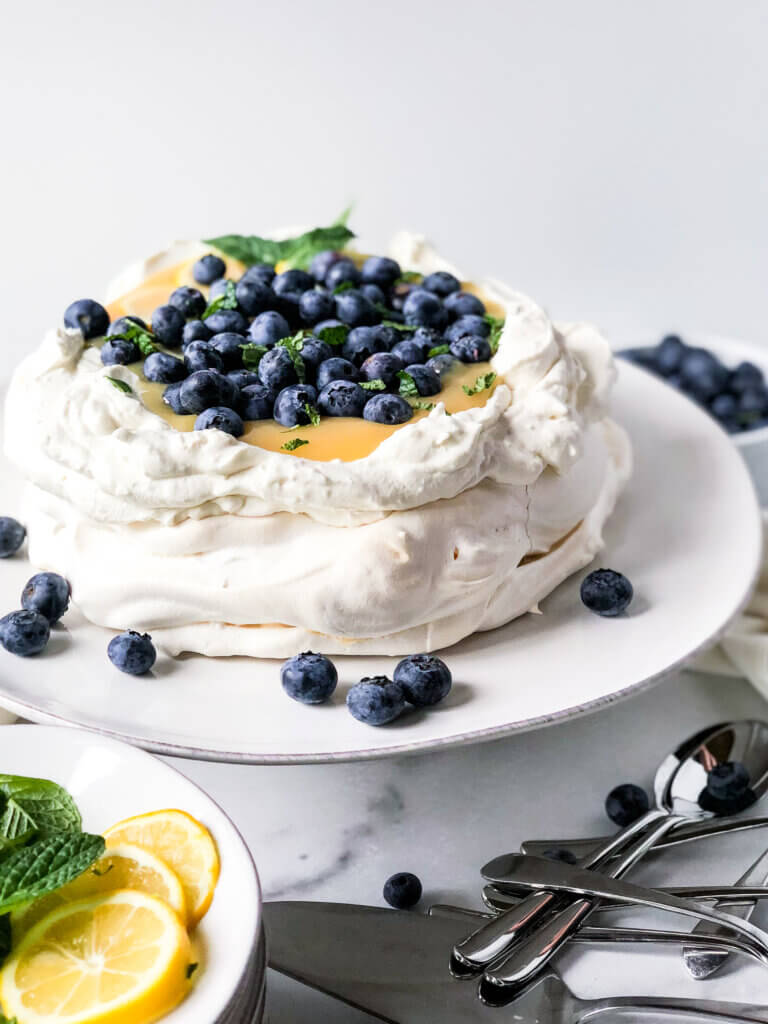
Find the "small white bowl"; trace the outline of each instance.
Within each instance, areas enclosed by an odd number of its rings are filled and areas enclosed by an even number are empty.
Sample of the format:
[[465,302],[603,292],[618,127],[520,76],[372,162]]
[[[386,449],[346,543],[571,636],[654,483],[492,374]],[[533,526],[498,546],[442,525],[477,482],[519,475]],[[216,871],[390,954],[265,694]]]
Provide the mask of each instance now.
[[[148,754],[126,744],[72,728],[30,725],[7,725],[0,732],[0,772],[50,779],[67,788],[81,810],[84,830],[96,833],[125,818],[158,809],[177,808],[190,813],[211,831],[221,856],[221,873],[212,906],[194,934],[202,949],[203,967],[200,978],[185,1001],[163,1019],[164,1024],[228,1024],[236,1019],[233,1015],[247,1001],[255,1006],[260,1001],[265,980],[260,885],[252,857],[237,829],[213,800],[176,770]],[[251,1024],[257,1017],[238,1016],[238,1024]]]

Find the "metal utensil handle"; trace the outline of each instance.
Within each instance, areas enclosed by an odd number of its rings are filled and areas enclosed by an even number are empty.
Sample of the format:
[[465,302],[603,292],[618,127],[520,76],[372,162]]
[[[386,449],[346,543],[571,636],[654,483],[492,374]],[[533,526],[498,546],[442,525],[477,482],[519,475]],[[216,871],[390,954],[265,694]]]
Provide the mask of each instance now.
[[[768,898],[768,886],[735,886],[731,887],[707,886],[681,886],[679,887],[660,887],[655,891],[668,895],[697,902],[715,902],[721,904],[730,914],[747,903]],[[521,900],[539,889],[523,882],[518,882],[505,886],[489,883],[482,890],[483,901],[490,910],[497,914],[518,906]],[[600,900],[600,913],[626,909],[626,903],[619,903],[608,900]],[[734,914],[745,919],[742,914]]]
[[583,1011],[575,1019],[574,1024],[585,1024],[589,1021],[598,1021],[611,1012],[622,1009],[651,1011],[660,1016],[652,1019],[678,1019],[697,1020],[735,1024],[768,1024],[768,1009],[764,1006],[707,1000],[642,997],[622,997],[590,1001],[583,1007]]

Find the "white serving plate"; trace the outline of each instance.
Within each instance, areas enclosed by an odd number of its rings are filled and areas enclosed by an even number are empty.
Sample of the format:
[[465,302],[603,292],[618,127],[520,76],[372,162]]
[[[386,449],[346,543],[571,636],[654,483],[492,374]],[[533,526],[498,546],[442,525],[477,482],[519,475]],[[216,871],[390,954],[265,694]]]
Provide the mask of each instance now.
[[[753,486],[744,464],[726,434],[693,403],[647,373],[622,362],[615,397],[615,416],[629,431],[635,450],[635,473],[606,531],[606,547],[596,563],[626,572],[637,594],[629,615],[615,620],[600,619],[583,608],[578,593],[581,573],[567,581],[542,603],[542,615],[527,615],[495,631],[474,635],[444,653],[456,681],[450,697],[438,709],[410,714],[388,727],[376,729],[355,722],[344,706],[345,689],[362,676],[392,672],[397,658],[336,658],[341,682],[333,703],[319,707],[304,707],[287,698],[279,685],[279,661],[160,657],[153,675],[137,679],[120,674],[105,658],[110,632],[84,622],[75,610],[68,613],[43,656],[23,660],[0,652],[0,701],[12,710],[35,721],[76,724],[166,754],[232,762],[267,763],[323,762],[380,757],[490,739],[586,713],[656,682],[713,643],[746,602],[758,570],[761,553],[761,523]],[[23,558],[13,558],[0,565],[0,608],[13,609],[30,568]],[[7,465],[0,473],[4,513],[12,513],[17,484]]]
[[232,1008],[243,998],[242,987],[260,993],[264,984],[260,887],[253,860],[240,834],[221,809],[203,791],[166,763],[125,744],[81,730],[8,724],[0,732],[0,772],[46,778],[61,784],[72,794],[82,814],[84,830],[98,833],[124,818],[157,809],[174,808],[185,810],[206,825],[214,836],[221,859],[221,875],[211,908],[196,930],[204,958],[201,976],[187,999],[163,1020],[163,1024],[231,1024],[254,1024],[258,1017],[232,1017]]

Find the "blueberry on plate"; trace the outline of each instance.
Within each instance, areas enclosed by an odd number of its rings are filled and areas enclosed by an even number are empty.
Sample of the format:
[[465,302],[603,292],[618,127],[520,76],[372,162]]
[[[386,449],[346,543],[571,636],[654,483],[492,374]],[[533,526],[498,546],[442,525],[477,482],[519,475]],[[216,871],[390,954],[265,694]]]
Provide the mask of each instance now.
[[51,626],[55,624],[65,613],[69,605],[71,590],[68,581],[58,574],[51,572],[43,572],[35,575],[29,580],[22,591],[21,600],[22,608],[39,613],[45,617]]
[[447,321],[447,315],[441,300],[436,294],[424,288],[420,287],[411,291],[404,302],[403,311],[407,324],[420,326],[440,328],[444,326]]
[[50,636],[50,624],[45,616],[34,610],[25,609],[12,612],[0,619],[0,644],[7,652],[23,657],[33,656],[40,653],[46,646]]
[[150,671],[156,660],[156,651],[149,634],[141,634],[133,630],[129,630],[114,637],[110,640],[107,651],[110,660],[120,671],[133,675],[143,675]]
[[369,421],[392,425],[404,423],[411,419],[413,415],[413,407],[399,395],[384,393],[379,393],[370,398],[366,404],[363,413],[363,418]]
[[312,410],[317,398],[317,392],[313,386],[305,384],[295,384],[282,389],[277,396],[274,407],[274,419],[283,426],[288,427],[301,426],[310,424],[312,420],[311,414],[307,409]]
[[623,784],[616,787],[608,794],[605,804],[606,814],[612,822],[622,828],[626,827],[636,821],[649,810],[650,805],[648,796],[644,789],[634,784]]
[[273,391],[262,383],[258,382],[243,386],[241,393],[241,405],[240,410],[244,421],[272,419],[275,397]]
[[164,305],[155,309],[152,315],[152,331],[159,342],[169,347],[173,347],[181,344],[183,330],[186,322],[183,314],[172,305]]
[[428,359],[425,365],[431,368],[441,379],[457,367],[459,361],[451,353],[442,353]]
[[331,264],[324,279],[325,286],[331,291],[343,284],[349,282],[356,285],[361,282],[361,274],[354,262],[346,257],[342,257]]
[[360,682],[351,687],[347,694],[346,702],[349,712],[358,720],[371,726],[380,726],[390,723],[401,715],[405,707],[405,699],[401,685],[390,680],[385,676],[364,677]]
[[444,332],[445,339],[449,343],[457,340],[464,336],[476,336],[488,338],[490,334],[490,326],[482,316],[472,314],[463,316],[454,321]]
[[328,292],[312,289],[303,292],[299,298],[298,309],[301,320],[310,326],[333,317],[335,310],[335,303],[332,295]]
[[461,318],[468,315],[474,315],[482,317],[486,311],[484,303],[476,296],[471,293],[458,291],[452,293],[445,297],[444,303],[444,307],[451,316],[455,318]]
[[232,409],[222,406],[214,407],[205,410],[197,416],[194,427],[195,431],[213,429],[224,432],[236,438],[240,437],[244,431],[244,426],[241,417]]
[[221,258],[212,253],[208,253],[196,261],[193,267],[193,278],[198,284],[209,285],[223,277],[226,272],[226,264]]
[[343,328],[347,333],[350,329],[333,316],[318,323],[313,326],[313,333],[319,337],[323,331],[329,328]]
[[361,366],[363,362],[375,353],[387,351],[386,341],[375,327],[367,326],[354,327],[350,332],[342,348],[343,357],[357,366]]
[[278,346],[266,352],[259,361],[258,373],[262,383],[275,392],[279,391],[298,382],[298,376],[291,356],[286,347]]
[[709,407],[711,412],[723,425],[728,426],[733,425],[738,411],[739,403],[736,397],[729,393],[724,392],[715,396],[710,403]]
[[322,283],[325,279],[332,265],[344,258],[341,253],[333,250],[323,250],[314,256],[309,266],[309,272],[318,283]]
[[64,323],[66,327],[73,329],[79,329],[82,333],[85,340],[103,336],[107,331],[110,321],[109,314],[103,306],[94,300],[90,299],[82,299],[74,302],[68,306],[64,313]]
[[243,369],[238,369],[227,372],[226,376],[239,390],[252,385],[258,385],[263,386],[261,380],[256,371]]
[[120,338],[113,338],[108,340],[101,346],[100,353],[101,362],[106,366],[117,365],[126,365],[140,360],[141,354],[136,342]]
[[364,283],[360,285],[360,292],[375,305],[386,306],[386,295],[378,285],[371,283]]
[[423,707],[435,705],[444,699],[450,691],[452,684],[452,675],[446,664],[437,656],[429,654],[415,654],[407,657],[400,661],[396,667],[393,676],[394,682],[400,683],[406,700],[414,706]]
[[179,382],[187,376],[188,370],[183,361],[167,353],[159,352],[153,352],[145,359],[143,369],[146,380],[169,384]]
[[382,318],[371,301],[358,290],[352,289],[335,295],[336,316],[344,323],[350,326],[372,325]]
[[383,897],[388,904],[395,909],[404,910],[410,909],[416,905],[421,898],[423,890],[421,881],[416,875],[409,872],[400,872],[391,876],[385,883],[383,890]]
[[745,361],[738,365],[732,373],[728,384],[729,390],[737,395],[756,386],[763,386],[765,383],[764,375],[761,369],[751,362]]
[[289,659],[282,666],[280,675],[283,689],[292,699],[305,704],[321,704],[328,700],[335,691],[338,680],[337,671],[332,661],[324,655],[311,652],[304,652]]
[[461,285],[459,279],[454,275],[446,271],[436,271],[424,277],[421,283],[423,288],[433,292],[441,298],[445,298],[449,295],[460,291]]
[[213,335],[209,343],[219,355],[225,370],[234,370],[242,367],[242,347],[248,343],[245,336],[231,332],[224,332]]
[[181,400],[181,382],[172,384],[165,388],[162,397],[162,401],[177,415],[185,415],[189,412],[183,404]]
[[703,402],[709,401],[726,387],[730,375],[728,370],[715,355],[703,348],[690,348],[682,357],[679,368],[683,388],[696,398]]
[[222,381],[226,380],[221,374],[214,370],[207,369],[194,372],[185,380],[181,383],[178,396],[178,405],[189,414],[198,414],[209,408],[222,404],[223,388]]
[[666,377],[676,373],[680,370],[682,360],[688,348],[679,336],[672,334],[664,337],[652,352],[653,364],[660,374]]
[[146,331],[147,327],[145,322],[142,318],[134,316],[123,316],[111,323],[106,333],[107,338],[121,335],[131,328],[138,327]]
[[259,314],[252,322],[249,331],[250,338],[253,343],[271,348],[279,341],[291,335],[291,328],[287,321],[279,312],[272,310]]
[[179,311],[186,319],[199,318],[208,306],[205,296],[197,289],[187,286],[180,286],[171,293],[168,303]]
[[182,333],[182,346],[185,347],[194,341],[206,341],[210,339],[213,333],[203,320],[189,320],[184,326]]
[[358,382],[361,378],[361,373],[353,363],[342,357],[334,356],[322,362],[318,368],[316,380],[318,389],[322,391],[331,381],[341,380]]
[[297,269],[291,269],[276,275],[272,283],[272,288],[278,299],[287,304],[295,312],[303,293],[310,289],[314,288],[316,282],[313,277],[304,271]]
[[214,369],[219,371],[223,369],[224,363],[221,355],[216,349],[211,342],[196,341],[189,344],[184,351],[184,363],[189,373],[194,373],[198,371]]
[[381,380],[387,388],[393,388],[398,382],[397,373],[403,369],[403,361],[393,352],[377,352],[368,357],[363,363],[361,367],[362,376],[368,381]]
[[462,362],[467,363],[488,362],[492,355],[490,344],[487,339],[481,336],[472,334],[462,336],[450,342],[450,353]]
[[244,335],[248,333],[249,327],[248,321],[244,315],[237,310],[225,310],[223,309],[213,313],[205,319],[205,322],[213,334],[228,332],[236,333]]
[[361,417],[369,395],[358,384],[351,381],[336,380],[330,382],[319,394],[317,404],[319,412],[323,415],[338,417]]
[[413,379],[420,396],[425,397],[436,395],[442,390],[442,384],[440,378],[433,369],[425,365],[411,364],[406,367],[406,371]]
[[209,290],[209,300],[213,301],[215,299],[225,295],[228,290],[230,285],[234,287],[236,283],[234,280],[226,278],[220,278],[212,284]]
[[248,280],[242,279],[236,284],[235,293],[240,310],[248,316],[254,316],[274,307],[276,303],[276,297],[269,284],[262,280]]
[[380,288],[388,290],[401,275],[402,271],[398,262],[388,257],[372,256],[366,259],[362,266],[360,275],[363,282],[376,285]]
[[598,569],[588,574],[582,582],[580,590],[581,599],[585,606],[595,613],[605,617],[611,617],[618,616],[626,610],[633,598],[633,588],[631,582],[621,573],[608,569]]
[[754,385],[740,393],[738,401],[738,414],[748,425],[750,420],[755,421],[768,414],[768,388],[764,385]]
[[22,545],[26,535],[26,528],[14,518],[5,516],[0,516],[0,558],[6,558],[16,553]]
[[391,351],[393,355],[400,359],[404,366],[408,365],[425,363],[427,349],[425,344],[416,340],[409,338],[404,338],[393,346]]
[[316,374],[320,364],[333,357],[333,351],[332,347],[318,338],[314,337],[308,337],[303,341],[301,349],[301,357],[305,365],[307,372],[312,375]]
[[264,263],[257,263],[250,266],[243,274],[240,279],[241,282],[257,281],[269,285],[275,276],[275,269],[272,264]]

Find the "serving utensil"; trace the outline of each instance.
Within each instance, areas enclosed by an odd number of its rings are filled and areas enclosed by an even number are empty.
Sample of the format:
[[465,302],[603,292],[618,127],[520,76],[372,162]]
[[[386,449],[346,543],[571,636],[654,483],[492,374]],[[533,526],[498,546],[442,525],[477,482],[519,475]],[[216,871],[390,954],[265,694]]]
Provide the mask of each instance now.
[[[768,898],[768,886],[762,884],[749,886],[740,885],[730,886],[715,885],[705,886],[677,886],[655,888],[651,891],[697,902],[716,902],[729,912],[734,908],[741,907],[744,903]],[[500,913],[518,906],[521,900],[538,888],[526,881],[516,877],[501,885],[489,883],[482,890],[483,901],[489,909],[496,913]],[[599,909],[599,913],[626,909],[628,904],[602,900]],[[566,889],[570,894],[575,895],[578,889]],[[733,914],[743,919],[743,915]]]

